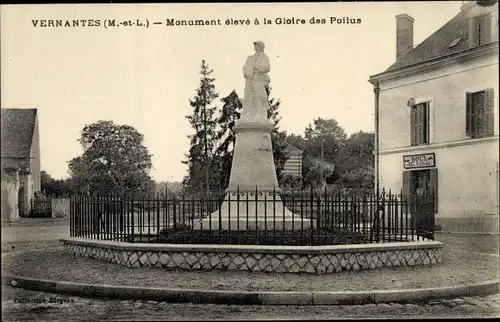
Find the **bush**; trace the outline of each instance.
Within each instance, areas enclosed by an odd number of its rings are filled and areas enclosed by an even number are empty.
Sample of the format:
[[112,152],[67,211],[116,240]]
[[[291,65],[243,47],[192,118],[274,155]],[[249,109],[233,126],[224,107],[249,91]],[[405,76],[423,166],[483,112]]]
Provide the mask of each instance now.
[[361,233],[338,229],[334,230],[328,230],[324,229],[316,230],[308,230],[284,231],[278,230],[274,231],[270,230],[230,231],[225,230],[221,231],[215,230],[211,231],[207,230],[191,230],[189,226],[185,226],[180,229],[175,230],[171,229],[167,230],[161,230],[159,238],[155,238],[149,242],[157,243],[180,244],[224,244],[235,245],[239,244],[252,245],[275,245],[306,246],[311,244],[316,245],[347,244],[358,244],[365,243],[366,239]]

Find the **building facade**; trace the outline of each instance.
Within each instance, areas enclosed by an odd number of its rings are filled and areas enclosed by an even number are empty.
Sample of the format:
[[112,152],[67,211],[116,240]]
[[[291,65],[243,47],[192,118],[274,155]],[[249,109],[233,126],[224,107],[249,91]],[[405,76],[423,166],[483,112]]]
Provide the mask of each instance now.
[[303,151],[295,147],[290,144],[287,144],[284,152],[288,154],[288,158],[283,167],[282,173],[285,175],[300,178],[302,177],[303,152]]
[[498,29],[498,3],[494,1],[485,6],[473,1],[466,1],[456,16],[417,46],[413,46],[413,18],[405,14],[396,16],[396,62],[385,71],[371,77],[370,82],[374,85],[376,125],[376,177],[378,186],[408,193],[434,192],[436,200],[436,228],[446,231],[499,232],[499,176]]
[[[17,198],[11,198],[8,200],[16,200],[18,204],[17,207],[8,207],[16,209],[17,214],[4,215],[14,220],[18,216],[28,216],[31,208],[30,204],[36,193],[41,190],[40,145],[39,130],[37,113],[37,109],[5,109],[1,108],[1,162],[2,172],[5,174],[2,180],[2,185],[7,185],[7,180],[3,180],[8,177],[10,182],[16,182]],[[3,196],[1,201],[4,202]]]

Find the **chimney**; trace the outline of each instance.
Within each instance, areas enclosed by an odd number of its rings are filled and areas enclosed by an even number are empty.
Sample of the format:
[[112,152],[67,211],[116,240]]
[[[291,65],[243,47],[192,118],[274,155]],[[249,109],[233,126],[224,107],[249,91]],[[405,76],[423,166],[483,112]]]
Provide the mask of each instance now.
[[408,52],[413,49],[413,28],[414,18],[406,14],[401,14],[396,16],[396,60],[398,60]]

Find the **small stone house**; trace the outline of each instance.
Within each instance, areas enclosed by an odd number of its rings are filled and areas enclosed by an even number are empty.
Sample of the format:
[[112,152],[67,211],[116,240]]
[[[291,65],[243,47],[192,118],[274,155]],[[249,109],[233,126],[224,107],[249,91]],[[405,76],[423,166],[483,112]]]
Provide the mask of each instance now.
[[30,211],[30,202],[34,197],[35,193],[41,190],[40,161],[40,142],[37,109],[7,109],[1,108],[1,159],[2,181],[2,220],[14,220],[21,216],[28,216]]

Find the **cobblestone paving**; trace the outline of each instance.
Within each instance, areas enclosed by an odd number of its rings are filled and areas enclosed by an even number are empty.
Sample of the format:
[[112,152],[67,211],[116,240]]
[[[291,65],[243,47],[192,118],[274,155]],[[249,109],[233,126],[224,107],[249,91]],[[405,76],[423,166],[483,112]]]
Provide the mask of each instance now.
[[95,320],[202,320],[225,319],[230,320],[247,319],[322,319],[345,318],[404,318],[454,317],[500,317],[500,294],[438,300],[415,304],[393,303],[358,305],[324,306],[257,306],[181,304],[151,301],[137,301],[94,299],[29,291],[6,287],[2,291],[2,321],[22,321],[43,320],[56,321]]

